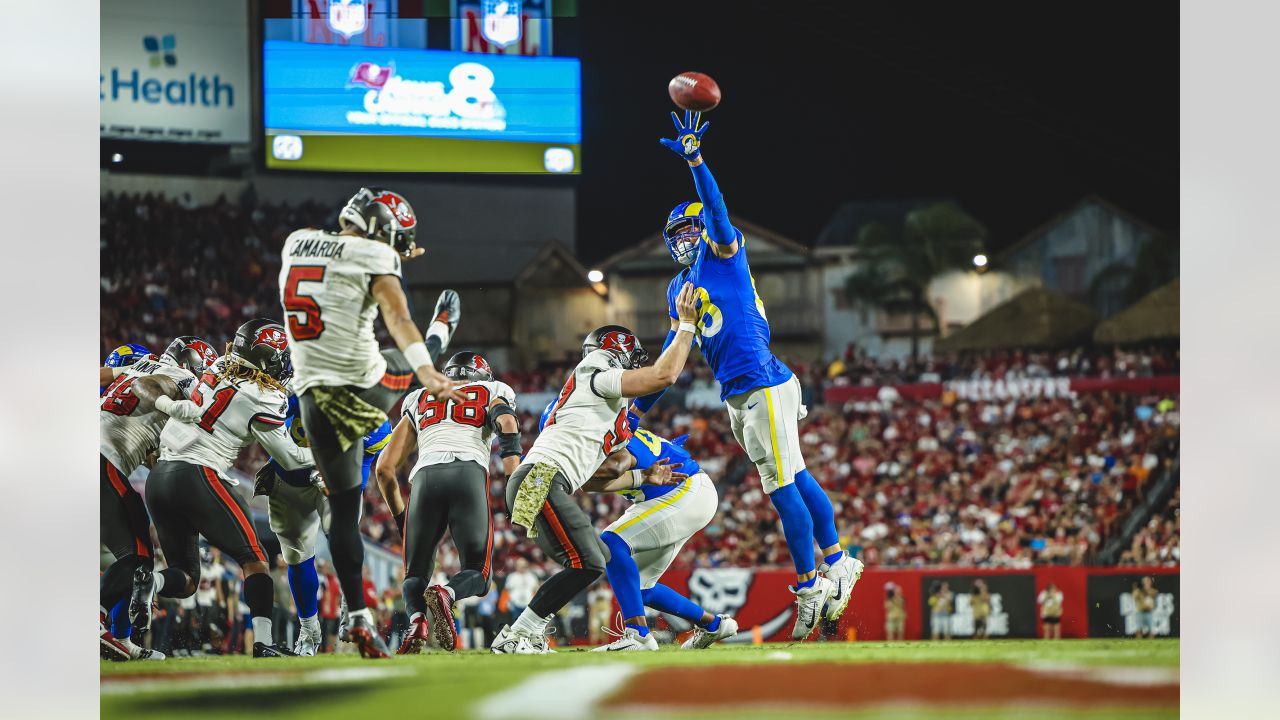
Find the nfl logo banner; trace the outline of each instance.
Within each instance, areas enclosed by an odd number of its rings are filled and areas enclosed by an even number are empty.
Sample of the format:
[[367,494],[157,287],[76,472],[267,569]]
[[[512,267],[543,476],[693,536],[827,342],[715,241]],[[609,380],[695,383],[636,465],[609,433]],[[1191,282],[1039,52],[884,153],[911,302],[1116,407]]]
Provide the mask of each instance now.
[[519,0],[483,0],[483,6],[482,35],[490,42],[501,47],[505,47],[519,40],[521,32],[521,4]]
[[363,32],[366,28],[367,16],[366,0],[329,0],[328,25],[333,31],[342,35],[348,39]]

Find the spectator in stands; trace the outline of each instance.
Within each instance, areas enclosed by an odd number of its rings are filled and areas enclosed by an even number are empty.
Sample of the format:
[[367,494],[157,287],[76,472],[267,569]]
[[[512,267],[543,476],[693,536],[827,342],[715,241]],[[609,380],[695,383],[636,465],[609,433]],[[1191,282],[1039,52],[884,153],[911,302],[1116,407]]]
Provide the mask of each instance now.
[[1063,605],[1063,593],[1050,581],[1039,595],[1037,601],[1039,607],[1044,639],[1061,639],[1061,620]]
[[1153,577],[1148,575],[1141,578],[1140,584],[1136,583],[1133,586],[1132,594],[1137,616],[1137,628],[1134,637],[1141,638],[1152,638],[1154,633],[1154,613],[1158,596]]
[[953,595],[947,581],[934,582],[928,602],[931,611],[930,620],[931,636],[933,640],[952,640],[952,634],[951,624],[953,604]]
[[885,584],[885,629],[887,641],[904,641],[904,635],[906,615],[906,605],[900,589],[896,584],[890,582]]
[[327,652],[331,653],[335,651],[341,601],[341,592],[336,575],[327,560],[319,559],[317,563],[317,573],[320,579],[321,586],[320,590],[321,594],[318,611],[320,616],[324,642],[321,652]]
[[540,585],[540,581],[537,575],[530,569],[528,560],[520,556],[515,563],[515,570],[505,577],[504,590],[507,596],[507,610],[511,617],[517,617],[525,609]]
[[276,566],[271,574],[274,586],[275,596],[273,611],[272,626],[273,635],[272,642],[292,649],[297,633],[298,624],[295,605],[291,592],[288,580],[288,565],[282,556],[278,556]]

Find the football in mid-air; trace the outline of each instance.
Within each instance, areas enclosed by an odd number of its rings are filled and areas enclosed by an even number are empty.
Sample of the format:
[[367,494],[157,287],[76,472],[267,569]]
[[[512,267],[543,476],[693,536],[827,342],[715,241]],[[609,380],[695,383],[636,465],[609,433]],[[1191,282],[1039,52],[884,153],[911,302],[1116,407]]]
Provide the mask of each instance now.
[[673,102],[682,109],[701,112],[709,111],[717,106],[721,99],[721,91],[715,80],[705,74],[696,72],[684,72],[672,78],[668,85],[669,94]]

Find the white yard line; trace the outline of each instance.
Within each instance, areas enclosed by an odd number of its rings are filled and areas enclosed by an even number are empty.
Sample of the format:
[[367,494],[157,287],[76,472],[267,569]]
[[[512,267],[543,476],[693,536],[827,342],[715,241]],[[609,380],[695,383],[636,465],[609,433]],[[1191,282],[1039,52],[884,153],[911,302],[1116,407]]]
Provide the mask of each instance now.
[[1120,686],[1148,686],[1177,685],[1179,681],[1179,669],[1171,667],[1125,666],[1083,666],[1069,662],[1049,661],[1034,661],[1020,664],[1023,668],[1039,674],[1066,678],[1079,679]]
[[515,718],[538,720],[586,720],[594,716],[594,705],[618,688],[638,670],[634,665],[611,663],[538,673],[526,679],[518,685],[490,696],[473,707],[473,715],[481,720],[504,720]]
[[100,691],[102,695],[130,695],[154,692],[176,692],[212,689],[237,689],[270,687],[287,685],[293,687],[300,685],[365,682],[413,674],[412,668],[372,667],[350,667],[298,672],[253,673],[241,672],[215,674],[211,673],[176,680],[157,675],[139,679],[126,676],[101,678]]

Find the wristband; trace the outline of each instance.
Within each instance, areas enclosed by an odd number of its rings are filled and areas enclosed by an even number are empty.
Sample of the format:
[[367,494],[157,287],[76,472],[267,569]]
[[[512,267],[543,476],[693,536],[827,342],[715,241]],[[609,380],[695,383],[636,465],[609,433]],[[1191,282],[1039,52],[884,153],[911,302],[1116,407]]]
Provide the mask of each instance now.
[[423,342],[418,342],[411,345],[403,351],[403,355],[410,365],[415,371],[422,366],[433,366],[431,356]]
[[155,409],[168,415],[171,407],[175,401],[170,397],[166,395],[160,395],[154,402]]
[[630,471],[632,479],[631,482],[631,489],[638,489],[644,484],[643,471],[634,469]]
[[697,327],[693,323],[687,322],[681,322],[678,327],[678,331],[687,332],[697,335]]

